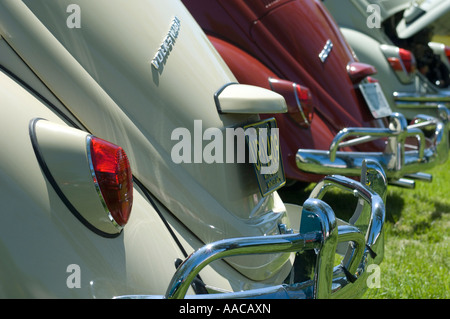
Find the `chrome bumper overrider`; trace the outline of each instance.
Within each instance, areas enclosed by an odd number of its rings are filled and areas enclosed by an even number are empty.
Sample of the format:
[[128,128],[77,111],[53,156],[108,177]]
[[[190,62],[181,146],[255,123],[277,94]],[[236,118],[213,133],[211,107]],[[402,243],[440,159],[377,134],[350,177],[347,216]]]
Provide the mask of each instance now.
[[[197,298],[220,299],[243,298],[352,298],[360,296],[367,289],[368,265],[379,264],[383,258],[384,251],[383,228],[385,216],[386,177],[381,167],[375,162],[368,161],[363,164],[360,183],[342,176],[329,176],[319,182],[304,205],[299,233],[245,238],[226,239],[206,245],[191,254],[177,269],[164,296],[144,295],[120,296],[116,298]],[[214,293],[199,295],[186,295],[191,283],[205,266],[216,260],[232,256],[256,254],[278,253],[289,252],[296,253],[296,259],[289,278],[284,283],[259,289],[226,293]],[[354,215],[349,222],[338,220],[330,206],[321,200],[328,190],[334,186],[354,194],[359,200]],[[334,262],[336,251],[343,256],[341,264],[334,267]]]
[[[390,183],[412,188],[415,180],[431,181],[431,175],[420,172],[445,162],[448,158],[449,142],[450,112],[446,107],[438,106],[439,118],[423,115],[417,115],[412,124],[408,126],[403,115],[395,112],[391,115],[389,128],[345,128],[336,135],[328,150],[299,149],[296,156],[297,167],[302,171],[324,175],[337,174],[349,176],[358,176],[364,160],[368,159],[378,162],[383,168]],[[355,152],[337,151],[341,147],[357,145],[380,138],[387,138],[387,146],[385,152]],[[406,140],[409,136],[417,139],[418,143],[414,150],[406,150]],[[426,147],[426,135],[430,145]]]

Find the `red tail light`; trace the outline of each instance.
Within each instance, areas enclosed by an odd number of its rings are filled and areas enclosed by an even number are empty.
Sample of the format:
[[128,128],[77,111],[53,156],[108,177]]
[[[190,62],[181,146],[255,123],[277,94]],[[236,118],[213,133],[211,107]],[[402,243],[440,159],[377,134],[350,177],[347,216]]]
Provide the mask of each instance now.
[[127,223],[131,210],[133,198],[133,186],[131,170],[127,156],[122,148],[104,140],[96,137],[91,137],[90,154],[97,184],[109,213],[116,223],[122,227]]
[[395,57],[389,57],[388,59],[389,63],[394,70],[397,71],[403,71],[403,68],[399,58]]
[[401,48],[399,48],[398,55],[398,57],[389,57],[388,60],[392,68],[396,71],[402,71],[407,73],[408,74],[413,73],[416,69],[416,61],[414,56],[412,52]]
[[445,54],[447,57],[447,58],[449,61],[450,63],[450,46],[447,46],[446,44],[444,51],[445,49]]
[[269,83],[272,90],[280,94],[285,98],[288,109],[288,115],[297,123],[302,127],[307,128],[309,127],[313,119],[314,113],[314,106],[313,99],[311,93],[309,89],[296,83],[290,81],[277,79],[273,78],[269,78]]
[[313,101],[311,93],[309,89],[298,84],[294,83],[294,91],[298,99],[297,102],[297,106],[302,116],[305,120],[305,125],[303,126],[309,126],[312,121],[314,114],[314,108]]
[[400,47],[399,52],[400,58],[407,72],[410,73],[414,72],[416,68],[416,61],[414,56],[412,52],[401,48]]

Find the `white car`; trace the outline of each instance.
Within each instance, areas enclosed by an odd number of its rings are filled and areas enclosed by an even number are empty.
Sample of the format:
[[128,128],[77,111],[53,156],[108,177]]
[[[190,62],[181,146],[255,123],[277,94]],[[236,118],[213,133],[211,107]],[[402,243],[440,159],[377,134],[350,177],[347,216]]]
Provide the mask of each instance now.
[[[3,137],[0,143],[0,197],[2,217],[0,228],[1,269],[0,274],[0,298],[270,298],[336,298],[360,296],[367,287],[368,267],[383,260],[383,227],[385,216],[386,177],[379,164],[369,161],[363,166],[361,183],[339,176],[328,177],[320,183],[302,207],[283,203],[276,190],[285,183],[274,120],[260,121],[259,113],[286,112],[286,104],[281,95],[265,89],[239,84],[195,21],[180,1],[116,0],[1,0],[0,8],[0,131]],[[341,220],[321,198],[332,187],[344,189],[359,198],[352,220]],[[256,160],[240,160],[220,152],[236,150],[259,151]],[[219,139],[228,132],[243,145],[229,148]],[[344,257],[339,265],[334,264],[336,251]],[[257,133],[262,140],[255,140],[250,132]],[[270,146],[270,155],[261,151]]]
[[[431,50],[428,46],[428,37],[424,40],[422,35],[432,24],[436,33],[449,31],[448,20],[450,13],[450,0],[432,0],[422,1],[400,0],[385,1],[379,0],[324,0],[323,2],[334,17],[346,39],[360,61],[374,65],[378,71],[373,77],[378,80],[387,98],[393,112],[400,112],[408,119],[412,119],[417,112],[423,113],[434,116],[439,112],[437,105],[448,107],[450,103],[450,91],[442,88],[444,81],[442,77],[431,81],[426,75],[429,68],[435,76],[439,71],[437,67],[431,67],[424,52],[424,48]],[[439,65],[444,65],[437,57]],[[443,74],[444,78],[448,78],[448,74]]]

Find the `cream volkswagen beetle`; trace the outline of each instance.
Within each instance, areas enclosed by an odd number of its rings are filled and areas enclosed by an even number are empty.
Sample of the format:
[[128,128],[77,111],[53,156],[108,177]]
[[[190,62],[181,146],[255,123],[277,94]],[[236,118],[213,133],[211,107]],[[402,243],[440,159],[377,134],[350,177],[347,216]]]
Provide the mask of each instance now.
[[[236,80],[180,1],[152,1],[84,0],[25,1],[1,0],[0,5],[0,68],[1,142],[0,181],[2,212],[0,231],[1,266],[0,275],[0,298],[249,298],[303,298],[358,297],[367,289],[368,266],[381,263],[383,256],[384,201],[386,194],[386,175],[377,163],[368,161],[362,169],[360,182],[338,176],[329,176],[319,183],[302,207],[283,203],[277,193],[284,181],[274,120],[260,121],[258,113],[286,112],[286,104],[281,96],[265,89],[237,84]],[[328,190],[336,187],[356,195],[355,214],[349,221],[341,220],[322,199]],[[216,157],[222,150],[218,139],[230,131],[236,147],[223,147],[228,153],[236,149],[235,160],[226,153],[222,161]],[[239,161],[239,138],[244,138],[249,151],[244,160]],[[335,252],[342,256],[340,263],[335,263]],[[251,157],[251,150],[257,150],[258,158]],[[264,146],[272,150],[263,154]]]
[[[402,113],[410,121],[418,112],[433,116],[450,118],[448,110],[450,103],[450,91],[441,87],[436,83],[448,82],[448,73],[437,76],[440,71],[436,67],[432,67],[428,54],[423,54],[428,42],[422,33],[429,27],[434,26],[436,32],[448,33],[448,17],[450,13],[450,0],[429,0],[425,1],[405,0],[322,0],[337,22],[341,31],[361,62],[369,63],[375,66],[378,72],[374,77],[378,79],[385,95],[393,111]],[[415,69],[420,68],[425,74],[424,67],[435,70],[434,75],[429,77]],[[434,45],[438,51],[438,45]]]

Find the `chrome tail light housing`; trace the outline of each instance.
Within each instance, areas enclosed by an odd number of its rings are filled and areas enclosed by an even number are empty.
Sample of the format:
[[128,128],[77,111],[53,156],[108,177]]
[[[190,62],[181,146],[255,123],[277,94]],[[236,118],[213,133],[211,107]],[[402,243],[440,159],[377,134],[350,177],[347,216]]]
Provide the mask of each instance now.
[[133,200],[133,185],[132,174],[127,156],[121,147],[77,129],[38,118],[31,121],[30,126],[30,136],[37,159],[47,179],[62,200],[77,219],[88,228],[97,234],[106,237],[115,237],[119,235],[129,219]]

